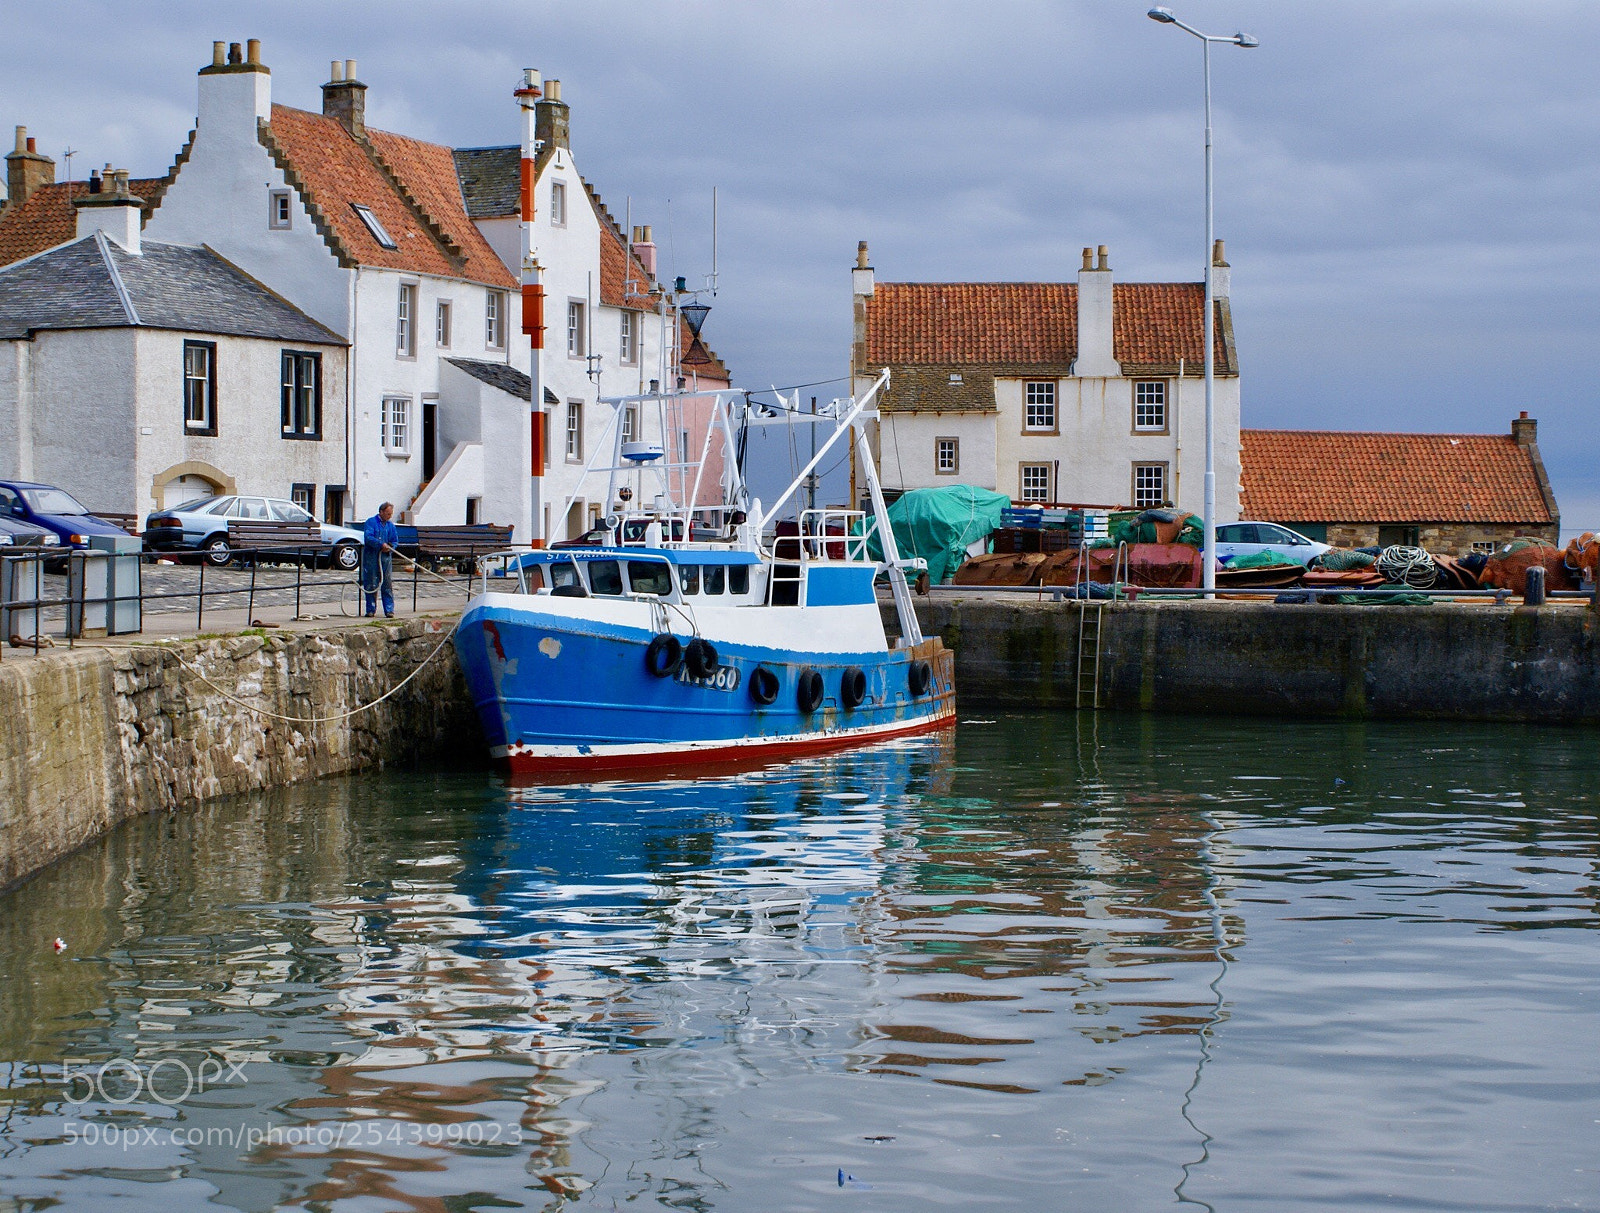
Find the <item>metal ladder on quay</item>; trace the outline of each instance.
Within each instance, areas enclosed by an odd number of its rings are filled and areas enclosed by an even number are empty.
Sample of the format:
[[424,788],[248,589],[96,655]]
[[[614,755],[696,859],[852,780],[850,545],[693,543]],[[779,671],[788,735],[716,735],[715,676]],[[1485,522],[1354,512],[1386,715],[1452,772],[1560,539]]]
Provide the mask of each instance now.
[[[1101,640],[1106,600],[1091,600],[1089,588],[1091,581],[1088,575],[1088,547],[1086,543],[1080,546],[1074,592],[1079,608],[1079,620],[1075,691],[1075,707],[1080,710],[1087,708],[1097,710],[1100,706],[1100,676]],[[1119,544],[1113,565],[1111,588],[1113,599],[1118,596],[1119,573],[1125,581],[1129,577],[1130,567],[1126,544]]]

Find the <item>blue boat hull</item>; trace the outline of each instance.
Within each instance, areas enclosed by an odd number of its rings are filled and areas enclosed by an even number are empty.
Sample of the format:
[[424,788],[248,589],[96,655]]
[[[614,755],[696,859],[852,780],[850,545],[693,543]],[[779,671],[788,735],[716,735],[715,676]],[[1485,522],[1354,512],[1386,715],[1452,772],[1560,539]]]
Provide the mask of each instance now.
[[[708,678],[692,678],[685,665],[663,676],[648,669],[645,651],[657,633],[650,628],[579,618],[537,606],[539,599],[488,596],[468,607],[456,635],[456,648],[493,754],[518,772],[582,771],[694,764],[814,753],[939,727],[953,721],[952,658],[936,638],[910,649],[827,652],[714,637],[718,667]],[[821,676],[822,702],[808,712],[800,688],[805,670]],[[769,704],[759,702],[750,685],[758,669],[769,671],[777,683]],[[860,670],[865,693],[859,704],[849,707],[844,682]],[[912,690],[919,662],[929,677],[920,695]],[[762,691],[770,695],[773,680],[761,675]]]

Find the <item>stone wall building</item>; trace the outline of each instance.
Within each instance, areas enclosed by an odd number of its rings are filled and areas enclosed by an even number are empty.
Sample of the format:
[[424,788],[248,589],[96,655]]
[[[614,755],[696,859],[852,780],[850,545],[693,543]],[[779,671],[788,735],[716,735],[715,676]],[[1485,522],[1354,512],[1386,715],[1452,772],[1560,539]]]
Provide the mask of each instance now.
[[1558,507],[1538,449],[1536,421],[1522,411],[1506,435],[1264,430],[1242,430],[1242,518],[1283,524],[1312,538],[1341,546],[1406,544],[1447,553],[1486,551],[1518,535],[1557,541],[1560,527]]
[[[854,310],[853,383],[859,395],[887,368],[892,374],[874,445],[880,479],[889,492],[961,482],[997,490],[1021,502],[1148,506],[1173,504],[1198,514],[1204,502],[1203,283],[1114,283],[1106,248],[1085,251],[1076,283],[877,283],[863,241],[853,275]],[[1230,275],[1220,240],[1214,250],[1216,493],[1219,519],[1238,517],[1240,383],[1229,301]]]

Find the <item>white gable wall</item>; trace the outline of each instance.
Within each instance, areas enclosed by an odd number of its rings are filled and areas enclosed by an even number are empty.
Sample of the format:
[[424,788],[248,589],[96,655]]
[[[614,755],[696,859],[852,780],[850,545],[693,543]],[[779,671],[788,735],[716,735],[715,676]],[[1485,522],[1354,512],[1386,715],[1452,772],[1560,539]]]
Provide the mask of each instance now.
[[[270,76],[262,71],[199,76],[199,113],[190,155],[144,229],[144,240],[209,246],[335,332],[351,337],[351,271],[341,268],[313,224],[301,200],[258,138],[257,118],[270,114]],[[269,228],[270,194],[289,189],[291,217],[288,229]]]

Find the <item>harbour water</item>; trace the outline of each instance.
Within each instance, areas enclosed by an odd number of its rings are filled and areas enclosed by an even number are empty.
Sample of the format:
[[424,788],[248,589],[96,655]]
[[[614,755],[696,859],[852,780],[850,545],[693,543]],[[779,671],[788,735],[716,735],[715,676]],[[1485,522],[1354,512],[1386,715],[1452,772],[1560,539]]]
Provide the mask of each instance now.
[[1527,1210],[1600,1208],[1599,753],[1591,730],[1073,715],[969,717],[952,733],[764,770],[677,781],[516,787],[489,773],[395,774],[335,780],[130,823],[0,898],[0,1211],[66,1210],[871,1209]]

